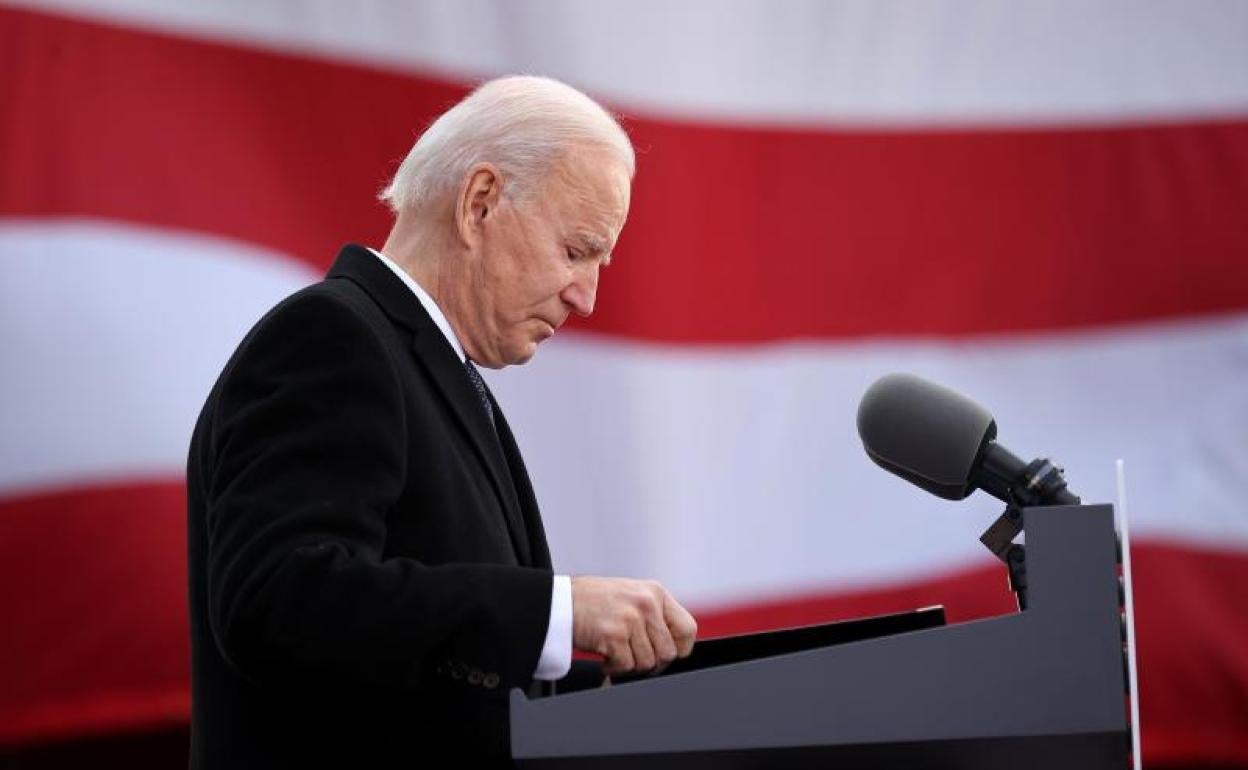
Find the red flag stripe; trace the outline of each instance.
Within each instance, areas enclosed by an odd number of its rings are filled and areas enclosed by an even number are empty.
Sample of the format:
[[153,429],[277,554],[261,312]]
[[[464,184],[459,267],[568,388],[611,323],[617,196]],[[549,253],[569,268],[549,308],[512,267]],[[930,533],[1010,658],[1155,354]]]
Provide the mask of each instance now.
[[[628,122],[641,156],[631,221],[604,282],[591,332],[662,342],[746,343],[795,338],[837,338],[879,335],[955,335],[1092,326],[1156,318],[1233,311],[1248,307],[1248,181],[1248,119],[1110,128],[970,131],[797,130],[699,125],[641,117]],[[389,217],[372,198],[421,126],[463,92],[465,86],[331,62],[182,39],[15,10],[0,10],[0,46],[13,62],[0,99],[15,108],[0,130],[6,172],[0,180],[0,215],[103,217],[218,234],[277,249],[324,268],[338,243],[352,239],[381,243]],[[966,303],[968,285],[983,301]]]
[[189,652],[186,598],[185,494],[181,480],[160,480],[105,486],[85,486],[0,500],[0,564],[4,564],[6,579],[0,582],[0,604],[8,617],[0,643],[0,744],[151,726],[187,719],[189,712]]

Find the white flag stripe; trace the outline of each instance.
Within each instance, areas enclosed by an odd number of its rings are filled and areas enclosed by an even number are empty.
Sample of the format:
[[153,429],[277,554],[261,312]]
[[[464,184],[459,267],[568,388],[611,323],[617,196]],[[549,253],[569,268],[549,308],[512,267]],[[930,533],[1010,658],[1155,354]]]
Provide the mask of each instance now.
[[943,0],[939,2],[790,0],[711,0],[604,2],[569,0],[445,0],[423,3],[394,3],[387,0],[258,0],[206,3],[169,3],[162,0],[23,0],[17,5],[259,47],[370,63],[460,81],[513,72],[535,72],[565,78],[627,110],[700,119],[760,121],[770,123],[940,123],[1093,122],[1248,113],[1248,3],[1220,0],[1193,3],[1174,0],[1018,3]]
[[[1202,322],[1140,326],[1093,333],[961,340],[791,344],[744,348],[664,347],[564,334],[545,344],[532,364],[489,375],[523,446],[561,570],[659,576],[691,601],[706,605],[818,588],[889,582],[961,567],[987,557],[976,538],[1001,506],[980,494],[964,505],[940,502],[869,464],[854,428],[857,399],[873,378],[896,369],[914,371],[968,392],[996,413],[1003,443],[1026,456],[1049,454],[1065,465],[1072,487],[1088,501],[1113,500],[1113,457],[1126,457],[1133,467],[1136,531],[1142,537],[1248,548],[1248,521],[1241,504],[1248,491],[1248,351],[1248,314]],[[26,222],[0,227],[0,251],[6,275],[0,352],[11,375],[0,410],[0,489],[8,497],[31,485],[69,485],[110,478],[181,474],[190,427],[218,369],[251,323],[280,297],[316,278],[300,265],[249,246],[189,234],[83,222]]]
[[552,339],[529,367],[492,376],[526,453],[562,569],[654,575],[701,602],[734,601],[816,587],[894,580],[961,566],[986,554],[976,538],[1003,506],[981,494],[960,505],[931,497],[869,463],[854,429],[858,398],[875,376],[898,369],[917,372],[970,394],[995,412],[1003,444],[1029,457],[1048,454],[1065,466],[1072,488],[1088,502],[1113,502],[1113,457],[1128,457],[1134,470],[1134,522],[1138,535],[1241,548],[1248,546],[1248,521],[1242,506],[1248,487],[1248,314],[1213,322],[1143,327],[1105,333],[957,343],[913,342],[790,345],[748,350],[690,351],[578,338]]
[[213,381],[247,329],[276,301],[317,277],[303,264],[251,245],[196,234],[89,221],[28,221],[0,219],[0,354],[5,366],[4,399],[0,399],[0,496],[14,496],[23,490],[138,477],[183,474],[191,428]]

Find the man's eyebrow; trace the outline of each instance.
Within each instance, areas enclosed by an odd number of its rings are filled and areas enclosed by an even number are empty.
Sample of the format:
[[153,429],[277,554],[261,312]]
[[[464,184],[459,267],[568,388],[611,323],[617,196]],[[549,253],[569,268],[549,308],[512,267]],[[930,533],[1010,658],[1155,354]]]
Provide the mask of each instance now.
[[578,234],[578,238],[585,249],[589,252],[595,254],[602,254],[606,252],[608,248],[608,244],[606,240],[593,234],[583,232]]
[[588,254],[601,256],[604,265],[610,264],[611,256],[608,252],[609,242],[605,239],[591,233],[581,232],[576,235],[582,247]]

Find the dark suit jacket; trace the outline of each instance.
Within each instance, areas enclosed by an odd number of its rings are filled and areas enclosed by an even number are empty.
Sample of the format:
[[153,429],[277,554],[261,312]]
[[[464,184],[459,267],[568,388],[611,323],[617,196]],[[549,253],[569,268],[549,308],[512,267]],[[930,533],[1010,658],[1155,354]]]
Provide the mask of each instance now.
[[188,463],[188,532],[193,705],[191,764],[193,768],[411,767],[446,750],[458,756],[507,753],[507,694],[512,687],[529,687],[548,625],[552,583],[549,552],[529,479],[508,425],[497,408],[495,429],[450,345],[406,286],[365,248],[347,246],[324,281],[292,295],[267,314],[244,339],[212,389],[195,428]]

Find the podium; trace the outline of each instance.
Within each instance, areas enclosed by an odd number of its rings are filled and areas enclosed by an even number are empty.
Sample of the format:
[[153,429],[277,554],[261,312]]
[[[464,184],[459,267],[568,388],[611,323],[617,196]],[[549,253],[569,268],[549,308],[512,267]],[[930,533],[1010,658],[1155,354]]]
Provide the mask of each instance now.
[[735,638],[727,649],[711,640],[679,669],[621,684],[530,700],[518,689],[510,695],[511,753],[519,767],[543,768],[790,767],[1094,770],[1127,768],[1130,748],[1118,544],[1110,505],[1024,508],[1028,608],[1010,615],[943,626],[943,614],[931,611]]

